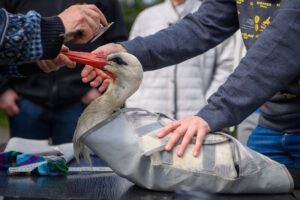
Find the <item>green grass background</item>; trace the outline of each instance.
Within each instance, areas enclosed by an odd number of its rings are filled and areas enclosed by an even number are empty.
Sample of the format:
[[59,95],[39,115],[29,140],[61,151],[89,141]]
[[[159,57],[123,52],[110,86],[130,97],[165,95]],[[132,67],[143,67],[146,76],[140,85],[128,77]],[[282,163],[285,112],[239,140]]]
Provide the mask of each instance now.
[[7,128],[8,126],[8,122],[7,117],[1,110],[0,113],[0,127]]

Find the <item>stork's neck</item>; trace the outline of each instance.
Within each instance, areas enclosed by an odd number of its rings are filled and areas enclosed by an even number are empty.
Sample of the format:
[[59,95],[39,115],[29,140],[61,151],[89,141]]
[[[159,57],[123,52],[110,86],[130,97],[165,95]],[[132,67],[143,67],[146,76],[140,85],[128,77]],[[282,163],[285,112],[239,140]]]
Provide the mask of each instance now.
[[104,94],[93,101],[84,111],[79,119],[78,126],[77,124],[76,134],[78,138],[92,127],[111,116],[112,113],[117,110],[123,105],[126,100],[132,93],[131,91],[128,91],[128,88],[123,88],[116,84],[111,84],[107,89],[107,90]]
[[92,102],[92,104],[96,104],[97,105],[93,106],[94,111],[98,113],[99,117],[98,119],[103,118],[103,120],[110,116],[111,116],[112,113],[120,108],[124,103],[127,98],[128,97],[121,96],[121,93],[116,89],[112,87],[111,87],[101,96],[99,98]]
[[104,94],[93,101],[86,109],[83,114],[87,115],[91,115],[87,118],[96,123],[98,123],[107,118],[115,111],[119,109],[123,104],[127,98],[127,95],[125,98],[122,93],[122,92],[119,91],[118,87],[110,86],[109,86],[107,90]]

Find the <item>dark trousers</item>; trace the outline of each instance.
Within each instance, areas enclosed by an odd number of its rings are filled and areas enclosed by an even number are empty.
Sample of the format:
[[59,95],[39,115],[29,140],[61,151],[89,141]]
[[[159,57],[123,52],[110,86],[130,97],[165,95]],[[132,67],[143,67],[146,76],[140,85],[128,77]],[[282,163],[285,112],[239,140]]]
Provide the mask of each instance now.
[[54,145],[59,144],[71,142],[73,137],[74,132],[79,117],[83,110],[84,110],[85,106],[82,102],[73,103],[59,108],[51,109],[45,107],[24,98],[21,98],[18,103],[20,109],[20,113],[16,116],[9,118],[11,137],[20,137],[30,139],[47,139],[51,138]]

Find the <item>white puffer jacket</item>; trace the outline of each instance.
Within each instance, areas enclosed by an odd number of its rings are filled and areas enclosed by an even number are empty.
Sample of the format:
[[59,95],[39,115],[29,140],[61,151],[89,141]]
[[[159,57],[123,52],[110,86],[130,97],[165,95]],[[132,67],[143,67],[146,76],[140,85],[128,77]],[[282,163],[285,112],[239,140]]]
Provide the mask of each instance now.
[[[137,92],[127,100],[126,107],[138,107],[146,109],[153,112],[160,112],[174,118],[181,118],[185,116],[191,116],[197,113],[206,103],[206,99],[217,90],[220,85],[224,83],[229,74],[234,70],[234,60],[235,38],[230,38],[229,40],[201,55],[188,60],[177,65],[168,67],[154,71],[145,72],[142,84]],[[131,38],[139,36],[146,36],[154,33],[175,23],[189,13],[197,10],[201,3],[197,0],[186,0],[185,3],[174,8],[170,0],[166,0],[165,2],[149,8],[140,13],[135,22],[131,31]]]

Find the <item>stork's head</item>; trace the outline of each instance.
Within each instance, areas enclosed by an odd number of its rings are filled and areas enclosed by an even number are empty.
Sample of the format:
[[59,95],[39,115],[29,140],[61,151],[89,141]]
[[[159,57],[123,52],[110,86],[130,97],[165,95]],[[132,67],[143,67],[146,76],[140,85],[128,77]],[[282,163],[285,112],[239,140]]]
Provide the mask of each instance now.
[[143,74],[143,70],[140,63],[136,57],[128,53],[115,53],[117,54],[112,54],[108,56],[107,60],[107,64],[104,66],[103,70],[110,74],[112,74],[113,78],[106,92],[110,91],[116,95],[121,100],[125,102],[125,100],[137,90],[141,82]]

